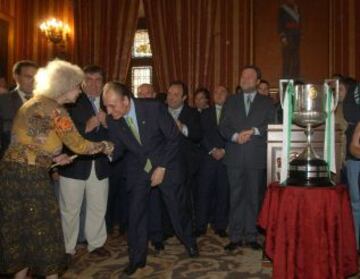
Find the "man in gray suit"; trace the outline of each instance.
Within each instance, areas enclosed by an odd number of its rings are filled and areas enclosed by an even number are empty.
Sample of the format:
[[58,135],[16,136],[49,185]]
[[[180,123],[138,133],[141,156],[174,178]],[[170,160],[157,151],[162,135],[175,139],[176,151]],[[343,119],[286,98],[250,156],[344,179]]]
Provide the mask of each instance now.
[[0,158],[2,157],[4,152],[8,146],[10,141],[11,132],[12,124],[14,118],[17,111],[25,101],[32,97],[32,94],[34,82],[34,77],[37,71],[38,67],[35,62],[27,60],[23,60],[16,63],[13,68],[13,77],[17,85],[15,89],[7,93],[0,95]]
[[224,162],[227,166],[230,186],[230,208],[229,231],[230,243],[225,246],[225,250],[231,251],[244,244],[248,245],[254,249],[260,249],[261,247],[256,240],[257,234],[256,221],[259,205],[259,196],[265,186],[266,150],[266,141],[267,125],[273,121],[274,117],[274,108],[269,97],[259,95],[256,88],[261,78],[261,71],[255,66],[250,65],[243,68],[240,81],[241,93],[231,96],[225,104],[220,122],[220,131],[226,140]]

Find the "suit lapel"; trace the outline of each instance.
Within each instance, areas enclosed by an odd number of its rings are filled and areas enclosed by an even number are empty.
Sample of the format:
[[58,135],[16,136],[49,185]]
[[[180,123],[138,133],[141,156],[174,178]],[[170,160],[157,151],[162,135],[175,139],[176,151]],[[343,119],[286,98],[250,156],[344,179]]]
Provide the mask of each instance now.
[[178,120],[183,123],[186,122],[184,118],[185,118],[186,114],[185,109],[186,111],[186,106],[185,103],[178,117]]
[[[215,104],[212,108],[211,115],[211,122],[212,120],[215,125],[216,126],[218,126],[217,119],[216,107]],[[219,119],[221,118],[221,113],[222,113],[221,111]]]
[[15,112],[21,107],[23,103],[21,97],[20,98],[19,94],[17,90],[12,95],[12,99],[13,101],[11,102],[13,107],[12,106],[12,111]]
[[239,105],[241,112],[240,111],[242,118],[246,119],[247,115],[246,114],[245,108],[244,97],[244,93],[242,93],[237,96],[239,96],[238,101],[239,101]]
[[146,139],[147,131],[147,127],[146,116],[143,110],[142,109],[142,105],[137,102],[138,101],[133,99],[137,121],[138,131],[140,137],[141,143],[138,142],[130,128],[127,124],[125,119],[121,117],[121,124],[123,131],[126,135],[128,139],[128,140],[131,144],[132,145],[137,148],[141,148],[146,142],[147,138]]
[[122,131],[123,136],[125,136],[124,141],[125,141],[131,146],[135,149],[139,149],[141,147],[137,140],[133,134],[131,130],[127,124],[124,118],[122,117],[120,120],[120,127]]
[[86,108],[89,113],[91,116],[95,116],[97,112],[94,109],[94,107],[91,101],[84,92],[83,95],[84,103],[86,104],[87,108]]
[[134,103],[137,120],[137,123],[139,131],[140,138],[143,145],[145,144],[147,131],[145,130],[147,129],[146,116],[143,110],[142,111],[142,106],[135,100],[134,99]]

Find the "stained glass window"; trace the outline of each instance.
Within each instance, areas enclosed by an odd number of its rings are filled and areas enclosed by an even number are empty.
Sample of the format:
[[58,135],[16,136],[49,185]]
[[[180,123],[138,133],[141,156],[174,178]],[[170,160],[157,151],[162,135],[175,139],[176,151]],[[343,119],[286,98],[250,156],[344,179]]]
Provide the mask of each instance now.
[[134,42],[132,51],[132,55],[134,58],[151,57],[152,57],[151,47],[150,44],[149,35],[147,30],[137,30],[135,34]]

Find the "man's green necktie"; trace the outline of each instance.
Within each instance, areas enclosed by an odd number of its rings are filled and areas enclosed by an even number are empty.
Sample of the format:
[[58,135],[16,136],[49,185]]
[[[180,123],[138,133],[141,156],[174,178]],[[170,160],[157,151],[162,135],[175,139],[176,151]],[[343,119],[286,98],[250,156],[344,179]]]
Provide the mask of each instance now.
[[[125,119],[127,124],[131,131],[134,136],[140,145],[142,144],[141,142],[140,135],[136,128],[133,120],[132,117],[126,117]],[[152,167],[152,165],[150,159],[148,159],[147,158],[146,163],[144,168],[145,172],[149,173],[151,171]]]

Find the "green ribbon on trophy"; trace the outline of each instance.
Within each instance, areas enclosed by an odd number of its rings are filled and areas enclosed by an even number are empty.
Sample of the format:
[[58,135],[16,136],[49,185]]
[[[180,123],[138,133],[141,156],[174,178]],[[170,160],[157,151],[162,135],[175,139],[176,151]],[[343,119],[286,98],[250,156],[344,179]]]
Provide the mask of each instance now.
[[335,108],[334,95],[331,87],[326,83],[325,84],[327,88],[326,93],[325,110],[327,114],[325,125],[325,134],[324,155],[324,159],[328,165],[328,172],[330,178],[331,173],[336,173],[335,150]]
[[[294,85],[294,80],[280,80],[279,85],[282,106],[284,111],[283,136],[281,171],[280,184],[304,187],[327,187],[335,185],[331,178],[331,173],[336,173],[335,162],[335,116],[334,111],[338,102],[339,82],[336,80],[326,80],[323,85],[310,84]],[[300,127],[305,128],[306,145],[302,152],[290,162],[292,122]],[[319,158],[312,146],[314,128],[325,123],[325,141],[323,153],[323,159]]]
[[289,161],[290,157],[291,143],[292,121],[293,108],[294,86],[293,80],[281,80],[280,83],[280,91],[283,85],[283,84],[287,84],[286,87],[285,95],[283,99],[283,141],[283,145],[281,163],[281,167],[280,180],[281,184],[285,184],[288,176]]

